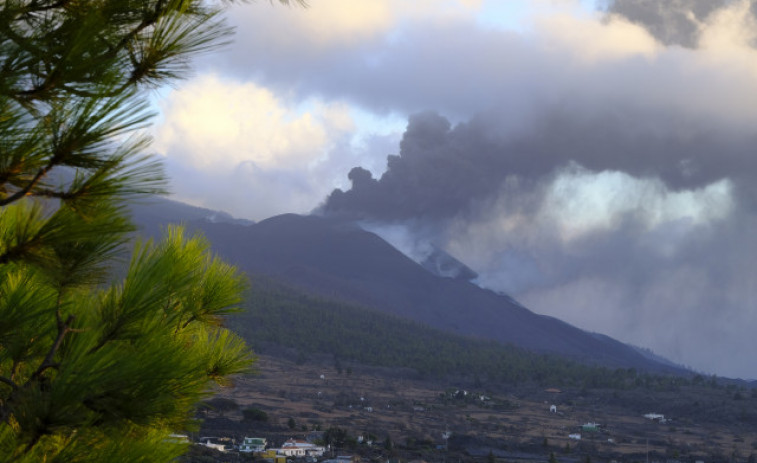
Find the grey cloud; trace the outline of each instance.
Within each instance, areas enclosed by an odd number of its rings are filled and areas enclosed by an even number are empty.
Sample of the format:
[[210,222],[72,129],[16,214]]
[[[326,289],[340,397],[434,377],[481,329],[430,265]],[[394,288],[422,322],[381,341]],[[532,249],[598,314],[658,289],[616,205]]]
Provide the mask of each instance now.
[[465,117],[492,104],[492,96],[508,93],[513,107],[520,106],[525,110],[528,98],[540,90],[524,90],[535,76],[547,75],[552,64],[537,56],[527,40],[513,32],[481,30],[474,22],[459,21],[442,24],[413,23],[412,28],[393,30],[391,37],[380,35],[353,42],[337,43],[327,47],[313,44],[303,31],[287,30],[286,40],[280,39],[282,23],[268,20],[264,12],[251,15],[251,10],[239,10],[243,15],[231,15],[231,22],[238,26],[234,44],[224,52],[207,57],[199,67],[220,68],[241,78],[254,80],[266,86],[302,97],[316,95],[350,101],[379,113],[399,112],[410,113],[435,107],[457,117]]
[[[754,78],[735,67],[717,65],[707,60],[700,60],[693,50],[683,49],[650,51],[654,56],[641,53],[591,61],[584,56],[585,48],[592,49],[593,43],[567,44],[560,37],[551,37],[549,30],[537,30],[533,34],[479,27],[474,20],[459,19],[435,22],[416,19],[398,24],[390,31],[356,40],[333,43],[327,46],[315,43],[278,15],[272,19],[264,12],[245,4],[246,8],[232,9],[231,21],[238,25],[234,44],[226,51],[209,56],[200,67],[218,69],[242,79],[251,79],[295,100],[314,96],[351,103],[378,114],[409,114],[433,108],[456,121],[465,120],[482,111],[495,110],[510,117],[509,124],[517,125],[534,111],[534,107],[566,105],[571,111],[575,105],[595,105],[634,104],[664,110],[682,108],[695,112],[751,121],[757,120],[757,106],[749,103],[754,97]],[[627,3],[613,3],[619,9]],[[579,22],[571,27],[583,27]]]
[[248,160],[221,170],[196,167],[184,161],[184,151],[188,148],[176,145],[170,147],[164,162],[172,184],[171,190],[177,200],[227,212],[235,216],[255,220],[261,220],[283,212],[309,213],[317,199],[326,196],[335,185],[347,183],[344,179],[355,163],[371,166],[375,163],[370,155],[377,151],[381,152],[397,145],[397,137],[392,135],[373,135],[364,139],[359,146],[355,146],[347,135],[334,140],[327,153],[306,168],[298,165],[259,166]]
[[668,115],[638,113],[617,108],[609,110],[595,110],[593,114],[565,111],[546,112],[535,120],[532,126],[520,132],[502,134],[498,129],[497,114],[492,112],[453,127],[448,120],[434,112],[419,113],[411,117],[400,145],[399,155],[388,155],[386,172],[378,179],[373,179],[368,171],[355,169],[349,174],[354,186],[349,191],[334,191],[322,209],[327,213],[342,214],[387,221],[423,217],[435,219],[450,219],[471,209],[473,202],[496,196],[508,177],[517,176],[524,181],[534,181],[573,161],[592,171],[617,170],[639,177],[658,177],[673,189],[696,188],[724,178],[744,178],[745,189],[757,173],[757,158],[752,153],[757,140],[755,134],[736,135],[720,131],[714,125],[689,127],[687,118]]
[[[652,232],[636,233],[625,227],[609,232],[596,233],[570,245],[570,249],[535,249],[535,258],[548,263],[552,279],[517,294],[526,304],[589,328],[601,331],[626,341],[647,346],[680,362],[704,371],[753,378],[756,373],[747,353],[757,348],[757,343],[752,334],[757,324],[753,310],[755,299],[754,281],[757,276],[750,254],[757,245],[757,240],[749,230],[755,225],[755,216],[743,213],[704,229],[686,226],[687,234],[682,236],[672,225]],[[664,241],[669,241],[674,252],[666,253],[649,247]]]
[[[699,45],[700,31],[699,24],[707,20],[711,14],[729,5],[734,1],[724,0],[609,0],[606,12],[620,15],[646,28],[657,40],[666,45],[677,45],[689,48],[695,48]],[[751,2],[751,12],[757,16],[757,3]]]
[[[546,111],[518,130],[499,131],[497,113],[482,114],[455,126],[434,111],[411,116],[397,155],[389,155],[386,172],[377,179],[359,166],[350,171],[351,190],[333,192],[319,212],[327,214],[342,214],[376,222],[404,224],[414,243],[431,242],[448,250],[479,273],[482,285],[509,293],[531,308],[654,350],[700,370],[738,376],[757,376],[744,356],[732,355],[737,346],[757,347],[751,332],[757,324],[752,312],[757,271],[745,249],[757,249],[757,240],[749,230],[757,221],[747,185],[757,181],[757,160],[753,154],[754,134],[743,133],[739,137],[715,123],[699,125],[680,115],[638,112],[627,108],[571,112],[566,109]],[[592,172],[608,170],[625,172],[639,178],[660,178],[670,191],[699,188],[728,177],[737,190],[735,209],[723,219],[698,224],[685,217],[650,226],[635,209],[617,217],[609,227],[598,228],[565,242],[557,230],[540,222],[539,210],[554,179],[575,167],[575,162]],[[516,225],[499,232],[498,219],[518,218]]]
[[[685,217],[650,227],[632,211],[621,217],[609,228],[599,228],[567,242],[559,236],[559,231],[545,226],[529,207],[517,208],[520,197],[539,194],[541,186],[508,189],[504,206],[494,200],[478,215],[444,228],[446,243],[439,233],[432,238],[451,247],[452,251],[481,275],[480,281],[484,286],[508,293],[533,310],[555,316],[587,329],[604,333],[630,343],[651,348],[662,355],[705,372],[752,378],[757,375],[748,353],[757,349],[757,341],[752,334],[757,327],[757,315],[753,310],[756,294],[757,269],[753,262],[753,253],[757,248],[757,238],[752,231],[757,224],[757,214],[740,206],[724,219],[698,224]],[[502,227],[496,218],[517,215],[520,219],[515,227]]]

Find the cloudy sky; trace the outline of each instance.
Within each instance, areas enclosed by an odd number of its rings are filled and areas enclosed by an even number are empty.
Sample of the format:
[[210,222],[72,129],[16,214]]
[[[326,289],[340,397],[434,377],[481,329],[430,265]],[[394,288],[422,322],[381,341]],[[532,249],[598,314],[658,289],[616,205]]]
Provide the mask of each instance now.
[[257,221],[284,212],[336,214],[357,217],[413,257],[421,257],[429,242],[444,248],[480,273],[480,285],[510,294],[533,310],[641,346],[703,372],[757,379],[757,261],[757,5],[748,1],[708,0],[310,0],[308,9],[261,1],[232,7],[227,14],[237,31],[233,44],[196,62],[195,75],[174,90],[162,92],[154,148],[165,160],[177,199]]

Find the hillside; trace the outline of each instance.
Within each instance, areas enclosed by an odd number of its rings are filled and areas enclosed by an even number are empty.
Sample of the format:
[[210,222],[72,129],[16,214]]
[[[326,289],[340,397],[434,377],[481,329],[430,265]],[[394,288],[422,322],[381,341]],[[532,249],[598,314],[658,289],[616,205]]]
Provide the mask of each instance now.
[[651,376],[633,369],[612,370],[604,367],[586,365],[560,356],[537,353],[511,345],[505,345],[495,341],[452,334],[403,318],[356,305],[313,296],[266,278],[252,278],[252,287],[245,304],[245,311],[229,319],[231,327],[246,338],[256,352],[281,352],[281,346],[290,350],[289,356],[304,364],[313,354],[327,354],[335,358],[335,364],[352,363],[413,371],[415,376],[434,379],[457,378],[514,385],[528,383],[566,387],[609,387],[624,389],[653,384],[663,387],[671,387],[686,381],[677,376]]
[[357,304],[418,322],[451,333],[496,341],[543,353],[554,353],[583,362],[608,366],[670,372],[678,369],[643,356],[633,348],[605,336],[596,336],[554,318],[535,314],[506,296],[483,289],[464,279],[443,277],[433,273],[410,259],[376,235],[359,228],[355,223],[319,217],[288,214],[271,218],[251,225],[203,220],[186,222],[192,228],[199,229],[207,236],[216,252],[251,275],[263,275],[315,295]]
[[[538,354],[499,343],[453,335],[408,320],[350,304],[312,296],[265,278],[254,278],[245,312],[229,318],[229,323],[249,341],[259,356],[256,374],[236,379],[233,388],[223,388],[199,417],[203,419],[201,435],[222,436],[238,440],[245,436],[266,437],[273,447],[290,438],[301,438],[313,431],[327,431],[344,436],[334,453],[359,455],[364,461],[383,461],[390,457],[409,460],[485,462],[490,454],[507,461],[538,462],[555,453],[557,461],[642,461],[647,455],[655,461],[669,459],[717,461],[746,459],[757,446],[757,391],[711,378],[652,375],[631,369],[613,370],[585,365],[556,356]],[[240,456],[196,450],[197,460],[189,458],[185,461],[251,461]],[[663,414],[669,422],[653,423],[642,415],[652,412]],[[582,432],[583,423],[600,423],[596,431]],[[446,448],[441,437],[444,431],[453,432]],[[358,442],[358,435],[373,441],[373,445]],[[578,442],[569,436],[578,433],[584,435]],[[549,412],[554,403],[557,413]]]
[[289,214],[273,217],[257,223],[235,219],[225,214],[156,197],[149,203],[133,206],[133,215],[143,234],[154,237],[167,223],[181,223],[204,234],[219,255],[251,276],[263,276],[316,296],[359,305],[404,318],[453,334],[490,340],[540,353],[553,353],[585,363],[658,372],[682,373],[682,370],[644,355],[635,349],[608,337],[586,332],[555,318],[536,314],[506,296],[484,289],[463,278],[443,277],[438,270],[440,265],[462,269],[463,273],[472,275],[472,271],[450,256],[440,253],[441,262],[416,263],[375,234],[362,229],[355,223],[339,219]]

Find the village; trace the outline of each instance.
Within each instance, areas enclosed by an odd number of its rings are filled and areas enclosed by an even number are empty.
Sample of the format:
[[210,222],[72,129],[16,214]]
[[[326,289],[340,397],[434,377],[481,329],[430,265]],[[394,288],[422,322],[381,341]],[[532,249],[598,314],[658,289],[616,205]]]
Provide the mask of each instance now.
[[279,358],[261,357],[258,375],[240,378],[233,389],[224,390],[219,399],[227,402],[224,410],[209,410],[203,417],[202,430],[191,441],[222,450],[240,459],[264,459],[276,463],[294,459],[305,461],[439,461],[546,461],[551,456],[563,462],[606,461],[710,462],[731,461],[753,462],[757,444],[757,400],[747,392],[735,392],[730,388],[696,391],[663,391],[651,395],[642,391],[622,391],[524,387],[498,389],[484,385],[467,384],[454,388],[393,371],[353,367],[350,374],[334,374],[315,362],[300,365]]
[[[238,443],[235,438],[225,437],[201,437],[193,444],[223,453],[230,457],[236,456],[238,461],[243,456],[262,462],[283,463],[294,461],[305,463],[354,463],[362,461],[362,457],[367,453],[364,449],[359,449],[359,446],[379,448],[385,447],[384,443],[378,443],[359,435],[355,439],[353,450],[358,450],[356,454],[339,454],[338,448],[324,443],[325,432],[320,431],[310,431],[301,439],[289,438],[276,448],[264,437],[243,437]],[[568,434],[568,439],[578,442],[588,435],[592,439],[608,433],[602,424],[589,422],[575,427],[579,431]],[[662,414],[648,413],[642,416],[651,422],[664,424],[669,421]],[[448,441],[454,433],[446,430],[441,436],[444,443],[436,446],[436,450],[446,452],[448,448]],[[682,463],[677,459],[668,458],[664,460],[649,460],[655,463]],[[526,461],[530,459],[527,453],[516,453],[519,460]],[[549,413],[558,414],[557,406],[553,404],[549,408]],[[178,435],[174,437],[188,442],[188,435]],[[489,452],[488,460],[497,458],[493,450]],[[614,438],[606,438],[608,444],[616,444]],[[406,460],[410,463],[422,463],[426,460]],[[401,459],[387,457],[386,461],[402,461]],[[690,463],[705,463],[705,460],[695,459]],[[467,391],[456,391],[456,394],[467,395]],[[575,461],[577,458],[562,458],[566,461]],[[559,461],[552,451],[550,456]],[[649,456],[647,441],[647,453],[645,457]],[[617,463],[618,459],[609,461]]]
[[[226,438],[202,437],[197,444],[223,452],[236,452],[244,454],[251,454],[260,459],[270,461],[274,463],[285,463],[290,458],[302,459],[308,463],[313,463],[317,461],[324,461],[332,463],[333,460],[321,460],[327,450],[325,446],[317,445],[311,441],[305,440],[290,439],[284,442],[280,448],[270,448],[266,438],[244,437],[240,443],[236,444],[233,439]],[[352,462],[352,457],[338,456],[333,461],[335,463],[348,463]]]

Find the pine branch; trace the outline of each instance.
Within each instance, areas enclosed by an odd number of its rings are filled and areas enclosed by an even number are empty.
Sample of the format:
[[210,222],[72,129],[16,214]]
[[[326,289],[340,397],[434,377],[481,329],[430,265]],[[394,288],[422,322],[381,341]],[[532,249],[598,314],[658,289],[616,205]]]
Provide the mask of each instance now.
[[78,192],[68,192],[59,190],[47,189],[40,189],[29,193],[28,196],[42,197],[47,198],[54,198],[64,200],[75,198],[78,194]]
[[128,80],[120,86],[113,90],[104,91],[102,90],[95,92],[79,89],[71,86],[63,85],[60,88],[69,93],[75,96],[85,98],[105,98],[116,97],[122,94],[132,85],[136,83],[130,80]]
[[5,198],[0,199],[0,206],[5,206],[18,200],[30,194],[31,191],[41,180],[56,164],[60,162],[56,157],[53,157],[47,165],[39,169],[33,178],[22,188],[18,190],[13,194]]
[[25,7],[23,14],[27,14],[52,10],[65,7],[72,3],[72,0],[60,0],[48,5],[39,5],[39,2],[33,0],[26,9]]
[[58,369],[60,364],[52,361],[54,357],[61,345],[65,336],[73,330],[70,327],[76,317],[70,314],[64,323],[60,317],[60,313],[56,311],[58,334],[53,344],[49,349],[47,354],[37,369],[30,377],[24,385],[28,387],[34,380],[39,380],[44,372],[48,369],[53,368]]
[[[243,342],[221,328],[209,328],[238,301],[241,288],[235,269],[212,265],[206,243],[176,234],[158,248],[127,276],[123,287],[113,283],[109,292],[102,287],[107,267],[134,228],[127,217],[126,201],[132,197],[165,192],[165,176],[158,158],[144,154],[150,140],[136,131],[147,126],[153,114],[141,88],[169,83],[184,75],[191,57],[222,44],[229,31],[220,15],[224,8],[201,0],[88,1],[64,0],[22,0],[5,2],[0,9],[0,46],[4,58],[0,64],[0,114],[0,281],[0,303],[5,323],[0,329],[0,350],[14,352],[0,376],[0,432],[14,419],[14,432],[4,434],[2,446],[12,457],[31,461],[41,455],[56,461],[78,461],[80,453],[97,462],[128,447],[130,461],[176,461],[176,448],[157,459],[153,453],[167,447],[160,436],[167,425],[180,425],[190,418],[192,404],[201,398],[211,379],[223,384],[229,376],[243,371],[252,360]],[[118,441],[99,433],[96,423],[111,424]],[[145,430],[140,434],[130,433],[136,423]],[[302,2],[298,0],[278,0],[281,4]],[[147,458],[135,458],[142,451]]]
[[[49,55],[44,54],[42,50],[32,47],[26,38],[18,34],[6,23],[0,21],[0,32],[9,38],[21,49],[42,61],[48,69],[47,75],[37,74],[37,77],[44,78],[42,83],[33,87],[15,92],[13,96],[18,102],[26,102],[43,99],[54,89],[59,88],[80,96],[105,97],[111,95],[117,95],[123,92],[130,86],[138,83],[139,79],[135,77],[136,65],[131,73],[129,78],[116,90],[111,91],[106,94],[100,93],[83,92],[78,89],[75,93],[71,87],[62,85],[67,80],[62,77],[60,65],[65,63],[65,59],[60,59],[57,67],[49,59]],[[92,64],[99,65],[110,62],[146,29],[155,25],[161,17],[166,14],[164,0],[159,0],[152,13],[142,19],[140,23],[122,36],[116,45],[110,46],[106,52],[91,59]],[[40,11],[64,8],[69,4],[71,0],[61,0],[51,5],[37,8],[31,11]]]
[[28,53],[37,58],[42,59],[45,55],[44,51],[36,47],[32,46],[32,42],[16,33],[9,24],[9,21],[5,20],[6,21],[0,21],[0,34],[5,37],[9,38],[17,46]]
[[19,386],[12,380],[3,376],[0,376],[0,383],[3,383],[10,386],[14,391],[19,389]]

